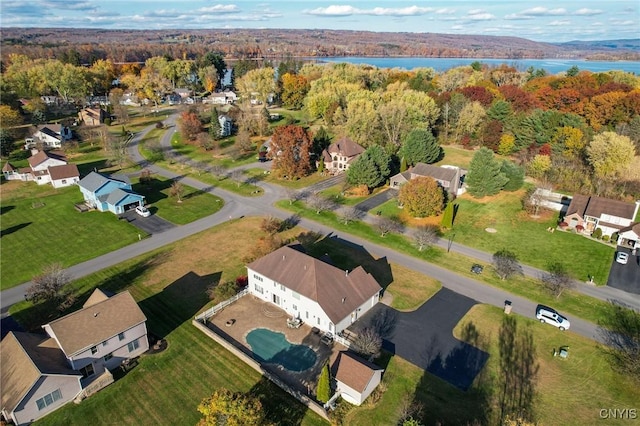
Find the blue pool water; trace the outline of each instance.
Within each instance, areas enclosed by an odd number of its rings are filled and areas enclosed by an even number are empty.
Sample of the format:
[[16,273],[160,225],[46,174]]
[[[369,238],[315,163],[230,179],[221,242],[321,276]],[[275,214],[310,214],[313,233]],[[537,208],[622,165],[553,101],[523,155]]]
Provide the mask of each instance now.
[[262,328],[258,328],[251,331],[246,337],[246,339],[254,354],[259,358],[261,362],[281,365],[285,369],[290,371],[299,372],[309,369],[316,363],[316,354],[312,349],[304,345],[293,344],[288,341],[283,333],[277,332]]

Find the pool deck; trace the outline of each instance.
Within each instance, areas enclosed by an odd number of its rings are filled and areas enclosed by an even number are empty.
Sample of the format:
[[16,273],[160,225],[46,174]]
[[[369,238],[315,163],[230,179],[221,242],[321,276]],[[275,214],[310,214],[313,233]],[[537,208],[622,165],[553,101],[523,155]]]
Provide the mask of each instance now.
[[[277,376],[292,388],[315,398],[317,379],[323,366],[328,360],[331,366],[339,352],[348,349],[334,341],[332,348],[320,342],[321,335],[312,333],[312,325],[303,324],[298,329],[287,327],[287,320],[288,316],[285,311],[278,308],[251,295],[246,295],[234,303],[226,307],[208,320],[207,326],[212,330],[239,349],[256,360],[246,339],[247,334],[251,331],[258,328],[265,328],[275,332],[283,332],[290,343],[309,346],[316,354],[317,358],[316,362],[312,368],[299,372],[289,371],[278,365],[272,364],[263,364],[263,368],[269,371]],[[233,321],[233,325],[227,325],[228,321]]]

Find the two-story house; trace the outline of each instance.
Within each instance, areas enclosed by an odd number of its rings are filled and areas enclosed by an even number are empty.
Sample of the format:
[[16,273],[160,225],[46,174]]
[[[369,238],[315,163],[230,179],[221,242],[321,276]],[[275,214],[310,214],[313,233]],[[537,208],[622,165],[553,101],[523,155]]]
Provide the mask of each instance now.
[[220,127],[220,136],[225,137],[230,136],[233,132],[233,121],[229,116],[225,115],[220,115],[218,118],[219,123]]
[[138,194],[133,192],[131,184],[127,176],[123,175],[106,176],[96,172],[91,172],[79,181],[78,185],[81,192],[87,205],[102,212],[106,211],[110,211],[115,214],[121,214],[140,205],[144,205],[144,196]]
[[29,167],[18,169],[8,162],[3,166],[2,171],[6,180],[11,180],[34,181],[39,185],[41,185],[49,183],[56,188],[68,186],[78,183],[80,174],[75,164],[68,164],[65,156],[61,152],[51,151],[37,151],[28,159]]
[[259,298],[275,305],[287,312],[292,317],[301,319],[310,325],[324,331],[337,334],[348,327],[378,303],[382,289],[376,280],[360,266],[350,271],[340,269],[304,253],[299,245],[283,247],[247,265],[248,275],[248,288],[250,293]]
[[640,201],[631,203],[599,197],[576,194],[572,198],[563,220],[567,225],[569,229],[575,229],[580,231],[585,234],[590,235],[597,229],[601,229],[603,235],[612,236],[612,234],[632,225],[640,209]]
[[466,171],[458,167],[446,165],[438,166],[422,163],[417,163],[415,166],[390,178],[390,187],[394,189],[399,189],[405,183],[418,177],[432,177],[450,196],[454,197],[462,194],[466,191],[463,185]]
[[[42,326],[47,335],[30,333],[10,332],[0,344],[1,413],[4,419],[17,425],[28,424],[46,415],[80,396],[85,395],[89,389],[96,391],[114,380],[108,371],[119,367],[123,361],[137,357],[148,350],[148,342],[145,316],[131,295],[126,291],[110,297],[97,288],[85,303],[82,309]],[[99,380],[105,376],[111,379],[103,383]]]
[[49,124],[38,126],[29,137],[25,139],[24,149],[31,149],[40,146],[44,149],[52,149],[61,148],[64,142],[70,140],[72,137],[72,133],[69,128],[60,124]]
[[358,156],[364,152],[364,148],[346,136],[333,143],[322,152],[322,156],[326,170],[331,174],[335,174],[345,172],[349,167],[349,166]]

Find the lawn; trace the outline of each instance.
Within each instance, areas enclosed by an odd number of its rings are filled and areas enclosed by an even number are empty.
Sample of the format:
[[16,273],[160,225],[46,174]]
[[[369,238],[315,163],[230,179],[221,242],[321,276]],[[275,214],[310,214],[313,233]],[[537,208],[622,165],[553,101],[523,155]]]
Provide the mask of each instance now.
[[366,222],[353,222],[347,225],[340,221],[333,212],[325,211],[318,214],[306,208],[302,202],[298,201],[290,205],[289,201],[280,201],[276,205],[285,210],[292,211],[302,217],[321,223],[341,232],[354,235],[405,254],[413,256],[463,275],[467,276],[539,303],[551,304],[560,308],[563,312],[592,321],[596,323],[608,315],[609,303],[579,293],[575,291],[566,291],[557,299],[550,295],[544,288],[539,280],[529,277],[516,277],[503,281],[490,272],[490,265],[484,265],[487,272],[479,276],[470,272],[471,265],[479,261],[454,252],[447,252],[443,249],[436,247],[431,247],[419,252],[409,237],[397,234],[387,234],[384,238]]
[[[480,420],[482,424],[498,424],[499,359],[498,342],[499,330],[503,314],[501,309],[485,305],[475,305],[454,329],[454,335],[460,339],[464,328],[472,324],[478,333],[475,344],[490,353],[489,361],[470,389],[463,392],[399,358],[385,354],[378,362],[386,367],[383,383],[386,388],[380,400],[374,405],[368,399],[363,406],[354,409],[347,415],[344,424],[357,425],[397,424],[403,401],[422,403],[424,416],[420,419],[425,425],[474,424],[473,420]],[[546,425],[565,424],[595,425],[601,422],[599,412],[601,408],[634,408],[640,398],[640,388],[628,378],[612,371],[595,342],[572,333],[562,333],[553,327],[542,325],[531,319],[517,317],[517,328],[531,330],[539,371],[536,382],[536,395],[534,401],[534,412],[537,423]],[[552,357],[552,349],[569,345],[569,358],[561,359]],[[611,424],[626,424],[625,421],[610,420]]]
[[[169,349],[159,354],[144,356],[136,368],[107,388],[78,405],[70,404],[46,417],[37,424],[68,424],[73,425],[96,424],[194,424],[198,421],[197,404],[219,386],[246,392],[254,392],[262,397],[268,416],[275,424],[308,425],[325,424],[321,419],[265,380],[254,371],[192,326],[191,321],[194,316],[211,305],[205,294],[206,287],[246,274],[244,258],[263,234],[259,229],[262,218],[244,218],[208,230],[163,248],[101,271],[73,283],[79,295],[78,308],[96,287],[116,292],[129,289],[148,319],[147,325],[150,332],[167,340]],[[391,279],[389,289],[400,295],[394,300],[402,300],[401,294],[413,294],[413,299],[402,303],[418,305],[438,290],[440,284],[391,264],[390,271],[383,267],[384,262],[336,242],[323,240],[309,246],[315,252],[327,252],[341,266],[349,259],[360,259],[376,278]],[[28,329],[36,329],[48,317],[26,301],[11,307],[12,316]],[[284,240],[293,238],[304,230],[295,228],[280,235]],[[416,288],[416,282],[424,283],[424,288]]]
[[76,186],[55,189],[49,185],[38,186],[35,182],[3,181],[1,186],[2,198],[2,229],[1,288],[6,289],[30,280],[41,271],[43,267],[54,262],[59,262],[66,267],[88,260],[138,241],[139,229],[124,221],[119,221],[115,215],[96,211],[81,213],[74,209],[74,204],[84,200]]
[[146,202],[151,205],[150,208],[151,212],[173,223],[180,225],[186,224],[210,215],[215,213],[221,209],[224,204],[222,199],[214,195],[183,185],[184,193],[181,198],[181,202],[178,202],[177,198],[171,195],[171,186],[173,181],[160,176],[152,176],[152,180],[142,185],[137,179],[132,181],[134,191],[145,196]]

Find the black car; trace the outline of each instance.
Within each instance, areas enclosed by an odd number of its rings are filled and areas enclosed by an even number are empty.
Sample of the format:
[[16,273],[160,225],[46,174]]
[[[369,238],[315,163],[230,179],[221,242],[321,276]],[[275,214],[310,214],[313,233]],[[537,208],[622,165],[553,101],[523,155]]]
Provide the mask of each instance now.
[[471,268],[471,272],[477,274],[481,274],[483,271],[483,266],[479,264],[473,264]]

